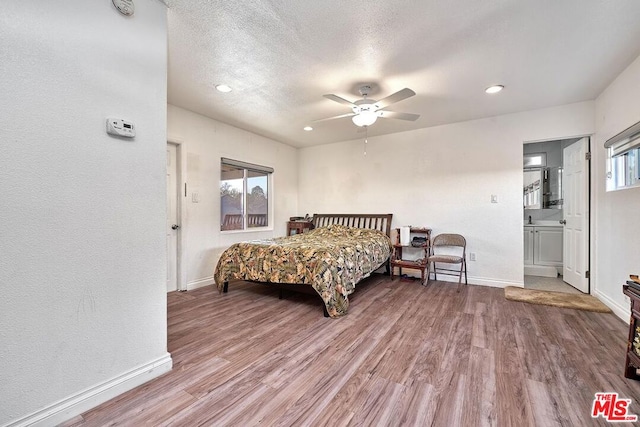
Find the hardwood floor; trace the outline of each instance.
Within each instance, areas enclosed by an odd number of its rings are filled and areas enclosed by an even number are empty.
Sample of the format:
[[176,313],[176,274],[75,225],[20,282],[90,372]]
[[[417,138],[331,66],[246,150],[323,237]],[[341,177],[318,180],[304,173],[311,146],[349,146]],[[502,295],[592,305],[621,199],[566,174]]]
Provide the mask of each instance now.
[[290,293],[281,301],[276,290],[257,284],[242,282],[230,284],[229,294],[221,295],[211,287],[168,295],[169,348],[175,365],[172,371],[71,420],[67,426],[142,425],[208,426],[295,425],[341,426],[353,425],[476,426],[575,426],[608,425],[603,418],[591,419],[591,407],[595,392],[614,391],[631,400],[630,413],[640,414],[640,382],[623,378],[627,331],[627,325],[613,315],[556,308],[504,300],[502,289],[465,285],[456,293],[456,284],[431,281],[426,288],[418,282],[376,275],[361,283],[352,298],[348,315],[339,319],[324,318],[318,297]]

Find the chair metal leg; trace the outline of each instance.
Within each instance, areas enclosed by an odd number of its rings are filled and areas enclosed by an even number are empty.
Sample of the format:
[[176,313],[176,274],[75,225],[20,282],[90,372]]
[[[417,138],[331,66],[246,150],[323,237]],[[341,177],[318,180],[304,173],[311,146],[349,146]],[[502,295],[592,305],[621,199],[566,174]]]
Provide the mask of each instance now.
[[431,263],[429,262],[427,262],[426,269],[426,284],[423,279],[423,285],[426,286],[428,285],[430,278],[430,267]]
[[464,267],[465,281],[465,285],[468,285],[467,276],[467,269],[466,260],[464,260]]

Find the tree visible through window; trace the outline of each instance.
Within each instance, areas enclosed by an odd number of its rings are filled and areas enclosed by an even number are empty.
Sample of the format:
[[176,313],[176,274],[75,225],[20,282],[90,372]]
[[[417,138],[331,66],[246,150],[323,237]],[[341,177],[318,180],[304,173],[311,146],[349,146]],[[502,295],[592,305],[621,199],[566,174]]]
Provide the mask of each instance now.
[[221,164],[220,194],[221,200],[221,230],[243,230],[252,228],[265,227],[269,226],[269,178],[274,169],[271,168],[223,158]]

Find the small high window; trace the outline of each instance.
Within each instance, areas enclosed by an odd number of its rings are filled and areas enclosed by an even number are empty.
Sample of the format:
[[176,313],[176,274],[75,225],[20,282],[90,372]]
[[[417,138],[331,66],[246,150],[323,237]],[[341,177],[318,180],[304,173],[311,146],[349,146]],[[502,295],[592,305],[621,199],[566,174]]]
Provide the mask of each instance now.
[[606,190],[609,191],[632,187],[640,187],[640,121],[624,131],[614,136],[605,143],[605,147],[607,150],[607,162],[606,169],[607,173]]
[[538,168],[546,166],[546,153],[525,153],[524,156],[523,166],[526,170],[526,168]]
[[254,229],[269,227],[270,185],[273,168],[248,163],[231,159],[221,158],[221,165],[220,194],[221,200],[221,231]]
[[606,187],[607,191],[640,186],[640,170],[639,165],[640,153],[640,149],[634,149],[617,156],[613,155],[613,148],[608,148],[607,171],[607,180]]

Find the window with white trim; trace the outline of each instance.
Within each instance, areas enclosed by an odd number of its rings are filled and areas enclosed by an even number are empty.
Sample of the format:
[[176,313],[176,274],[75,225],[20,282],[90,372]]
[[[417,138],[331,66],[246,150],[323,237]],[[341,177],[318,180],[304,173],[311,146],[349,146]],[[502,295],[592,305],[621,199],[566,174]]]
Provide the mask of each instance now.
[[523,156],[523,166],[526,170],[526,168],[538,168],[546,166],[546,153],[525,153]]
[[640,122],[639,122],[608,140],[605,144],[607,151],[606,180],[606,190],[609,191],[640,186]]
[[271,176],[274,170],[270,167],[252,164],[222,157],[221,162],[220,195],[221,207],[220,231],[239,230],[245,230],[269,227],[270,188]]

